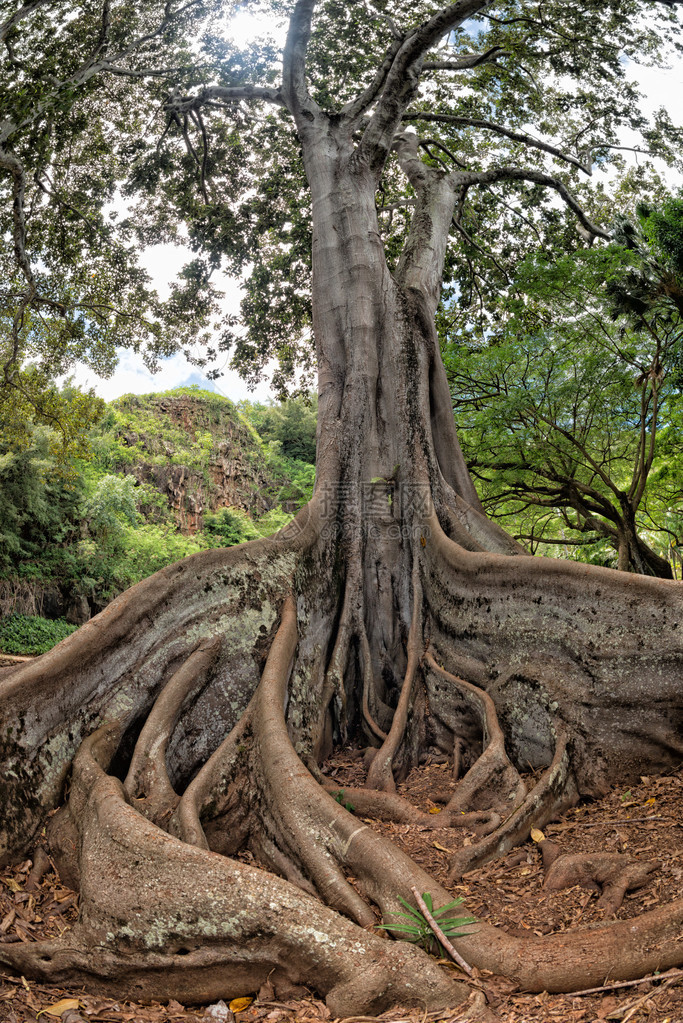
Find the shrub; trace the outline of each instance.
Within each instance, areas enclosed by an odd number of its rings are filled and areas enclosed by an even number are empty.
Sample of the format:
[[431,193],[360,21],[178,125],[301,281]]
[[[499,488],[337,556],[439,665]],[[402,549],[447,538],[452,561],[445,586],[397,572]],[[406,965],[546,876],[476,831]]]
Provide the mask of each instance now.
[[36,655],[48,651],[63,639],[75,631],[77,627],[68,623],[63,619],[51,620],[40,617],[14,613],[0,619],[0,650],[8,654],[23,655]]

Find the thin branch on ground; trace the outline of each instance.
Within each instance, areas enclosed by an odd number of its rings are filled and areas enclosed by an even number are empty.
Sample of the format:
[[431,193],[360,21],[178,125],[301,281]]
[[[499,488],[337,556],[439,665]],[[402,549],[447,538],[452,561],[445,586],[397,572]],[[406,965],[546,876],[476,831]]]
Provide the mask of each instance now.
[[457,951],[440,928],[438,924],[430,912],[424,900],[415,886],[411,886],[411,891],[415,898],[421,912],[440,943],[452,958],[468,975],[472,975],[472,969]]

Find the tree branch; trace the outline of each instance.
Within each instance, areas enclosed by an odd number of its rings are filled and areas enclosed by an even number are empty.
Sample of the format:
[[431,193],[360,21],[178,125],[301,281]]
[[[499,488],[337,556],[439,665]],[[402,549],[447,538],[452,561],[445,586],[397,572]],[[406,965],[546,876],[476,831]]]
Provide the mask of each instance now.
[[298,122],[302,115],[310,120],[318,109],[309,96],[305,70],[307,49],[310,38],[313,14],[316,0],[297,0],[290,19],[283,57],[283,84],[282,91],[285,103]]
[[416,203],[407,238],[396,271],[396,277],[406,286],[420,291],[424,296],[432,312],[436,310],[440,296],[443,268],[451,221],[456,200],[457,190],[453,184],[451,174],[429,166],[420,157],[418,152],[419,140],[413,133],[406,133],[395,140],[394,145],[399,163],[416,193]]
[[56,0],[31,0],[31,2],[25,4],[9,18],[0,25],[0,43],[3,43],[14,26],[30,14],[41,7],[53,4]]
[[211,86],[205,88],[195,96],[171,97],[164,107],[177,113],[188,113],[192,111],[197,111],[206,104],[219,100],[226,104],[231,104],[246,100],[260,100],[284,107],[285,102],[280,89],[272,87],[263,87],[248,84],[237,86]]
[[576,199],[562,181],[552,175],[531,169],[511,167],[499,167],[487,171],[477,172],[452,172],[459,185],[488,184],[504,180],[528,181],[535,184],[540,184],[555,189],[566,204],[576,215],[581,225],[592,235],[601,237],[607,240],[611,240],[611,235],[590,220]]
[[402,121],[420,121],[458,125],[486,130],[533,148],[543,151],[577,167],[589,176],[592,172],[592,168],[578,158],[564,152],[551,144],[535,139],[525,133],[516,131],[486,120],[445,114],[434,114],[423,111],[405,113],[402,117]]
[[457,0],[457,2],[441,9],[437,14],[406,34],[399,48],[385,81],[380,100],[364,133],[360,148],[362,156],[376,172],[381,172],[403,113],[417,91],[424,56],[444,35],[489,5],[493,0]]
[[356,99],[346,104],[342,109],[342,113],[348,116],[352,122],[363,114],[379,95],[384,85],[395,58],[401,47],[403,40],[400,34],[389,47],[382,63],[378,69],[372,82]]
[[507,55],[502,46],[495,45],[482,54],[464,54],[459,60],[451,61],[428,61],[423,64],[423,70],[428,71],[435,70],[458,71],[469,69],[491,62],[503,56]]

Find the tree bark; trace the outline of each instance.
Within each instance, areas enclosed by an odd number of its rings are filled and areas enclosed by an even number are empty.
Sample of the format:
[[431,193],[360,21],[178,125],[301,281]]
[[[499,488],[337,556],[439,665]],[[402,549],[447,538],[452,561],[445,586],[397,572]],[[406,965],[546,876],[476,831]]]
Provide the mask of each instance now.
[[[282,93],[297,121],[313,208],[313,314],[319,366],[319,423],[316,490],[312,501],[289,526],[269,540],[194,556],[138,584],[51,652],[2,681],[2,862],[26,856],[53,808],[48,838],[64,879],[81,888],[80,921],[60,942],[0,947],[0,962],[28,976],[153,999],[161,994],[195,1002],[252,992],[264,981],[307,983],[326,997],[333,1015],[378,1012],[395,1003],[438,1009],[466,998],[467,990],[416,948],[370,934],[373,923],[390,919],[414,884],[442,907],[451,896],[394,846],[333,799],[319,766],[332,744],[360,735],[373,751],[366,785],[376,811],[411,814],[394,787],[429,745],[482,757],[456,788],[452,808],[486,814],[494,829],[453,857],[452,877],[502,853],[579,797],[676,763],[681,756],[683,605],[679,584],[530,557],[482,512],[458,445],[434,324],[450,217],[461,178],[422,165],[411,138],[396,139],[397,154],[417,196],[409,238],[395,274],[387,266],[375,212],[376,158],[353,142],[354,123],[322,114],[306,95],[302,68],[313,3],[299,0],[293,19]],[[455,945],[468,964],[505,974],[530,990],[571,990],[683,963],[681,900],[631,921],[523,941],[481,922]],[[539,775],[529,791],[519,772],[530,763]],[[233,856],[248,848],[258,865],[248,868]],[[383,138],[388,128],[380,116],[372,128]]]

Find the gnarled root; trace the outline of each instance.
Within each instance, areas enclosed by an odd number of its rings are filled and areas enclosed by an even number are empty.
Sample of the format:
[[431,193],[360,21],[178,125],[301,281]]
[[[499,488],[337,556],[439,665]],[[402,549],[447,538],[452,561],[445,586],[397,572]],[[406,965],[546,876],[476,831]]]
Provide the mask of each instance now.
[[[82,740],[104,721],[120,720],[123,728],[121,760],[125,772],[133,742],[159,694],[201,641],[218,636],[223,640],[213,671],[216,683],[199,692],[186,713],[169,746],[169,760],[182,764],[183,776],[191,776],[240,717],[258,683],[261,665],[258,652],[275,622],[283,594],[288,591],[305,535],[303,530],[292,542],[257,541],[247,547],[204,552],[164,569],[125,592],[96,617],[45,655],[12,674],[3,684],[3,717],[0,733],[3,763],[9,766],[0,773],[0,803],[4,808],[0,839],[0,864],[29,852],[49,810],[59,805],[70,764]],[[250,609],[259,606],[258,616]]]
[[87,983],[92,989],[125,994],[142,1000],[173,997],[185,1002],[203,1002],[252,992],[269,978],[277,990],[278,982],[314,983],[335,1016],[378,1011],[395,1004],[419,1004],[436,1008],[459,1002],[468,993],[418,949],[404,943],[392,943],[358,928],[295,887],[270,874],[186,844],[160,831],[126,803],[121,783],[103,773],[118,739],[117,729],[102,730],[85,741],[74,763],[73,791],[83,808],[78,816],[82,909],[78,923],[64,940],[1,948],[0,961],[23,973],[54,983]]
[[[49,835],[82,892],[80,921],[62,941],[0,948],[0,960],[25,974],[149,998],[164,996],[195,1002],[248,993],[266,981],[314,984],[336,1015],[378,1011],[393,1004],[455,1005],[467,992],[417,949],[367,933],[380,911],[387,924],[413,888],[431,893],[436,910],[453,898],[404,853],[339,804],[304,764],[363,713],[360,699],[344,700],[347,646],[362,639],[359,614],[350,599],[343,620],[344,644],[335,635],[339,600],[335,592],[321,608],[305,588],[312,567],[273,543],[190,560],[139,590],[149,620],[163,619],[160,628],[126,642],[139,614],[128,597],[55,654],[24,672],[34,688],[27,702],[14,675],[8,681],[7,752],[27,773],[11,783],[24,799],[10,823],[7,845],[16,856],[57,801],[74,749],[78,746],[68,807],[55,816]],[[435,649],[448,654],[447,636],[459,627],[464,646],[450,642],[459,670],[478,685],[430,672],[448,698],[456,693],[474,733],[495,738],[496,716],[480,689],[487,688],[509,739],[508,753],[521,764],[528,748],[543,776],[523,799],[512,769],[495,770],[504,750],[457,788],[473,801],[494,793],[501,776],[521,798],[491,835],[455,855],[455,875],[501,854],[575,798],[580,755],[606,731],[573,728],[572,686],[588,675],[565,637],[546,693],[529,659],[505,665],[500,643],[518,641],[506,615],[505,585],[525,575],[522,604],[534,629],[539,605],[532,558],[513,572],[477,553],[456,557],[449,540],[444,566],[435,566],[427,539],[414,560],[412,621],[401,697],[375,772],[380,788],[392,789],[394,765],[422,726],[424,689],[414,684],[424,648],[422,618],[428,619]],[[453,944],[473,966],[505,975],[528,990],[567,991],[682,963],[683,899],[636,918],[541,938],[516,938],[482,922]],[[464,589],[479,592],[488,575],[496,602],[490,615],[473,596],[457,624],[450,571],[457,560]],[[414,815],[394,793],[365,791],[349,798],[374,800],[375,811]],[[131,805],[119,780],[127,773],[131,798],[154,793],[152,817],[172,833],[166,833]],[[281,877],[226,858],[244,845]],[[290,594],[296,570],[305,633],[298,637],[296,604]],[[580,582],[573,570],[562,576],[570,609]],[[588,781],[598,783],[611,769],[608,753]],[[597,684],[589,692],[590,715],[605,697]],[[539,629],[553,654],[550,611]],[[533,714],[513,716],[521,692]],[[452,809],[441,811],[434,825],[462,817]],[[597,679],[608,677],[606,667],[590,664]],[[79,650],[92,659],[80,673]],[[95,656],[99,629],[105,654]],[[65,690],[63,708],[54,695]],[[169,820],[166,810],[180,797]]]
[[659,860],[639,861],[620,853],[599,852],[575,854],[565,854],[555,842],[544,840],[539,843],[545,872],[544,888],[559,890],[577,885],[584,886],[601,893],[596,907],[602,909],[606,917],[614,915],[620,907],[627,892],[643,887],[651,880],[651,875],[659,867]]
[[216,661],[222,643],[218,636],[201,642],[167,684],[157,699],[137,741],[124,784],[124,791],[129,801],[135,800],[137,808],[153,822],[160,823],[168,817],[178,802],[178,797],[170,782],[166,766],[166,756],[168,744],[184,708],[190,704],[208,683],[211,669]]
[[323,788],[335,798],[342,796],[340,802],[352,804],[355,813],[381,820],[420,826],[424,830],[432,830],[448,827],[470,828],[482,834],[488,834],[500,825],[500,816],[494,811],[474,811],[470,812],[452,811],[447,808],[436,814],[430,814],[420,810],[398,794],[345,786],[341,789],[339,785],[326,778]]
[[[463,778],[457,783],[455,791],[447,806],[447,810],[476,809],[485,808],[494,810],[507,816],[511,809],[520,804],[527,794],[526,786],[507,756],[505,749],[504,735],[499,723],[493,700],[484,690],[450,673],[437,663],[431,650],[427,650],[424,659],[425,665],[456,689],[467,705],[479,719],[483,735],[483,752]],[[454,768],[456,758],[455,739],[454,744]]]
[[469,848],[463,849],[452,858],[448,875],[452,879],[456,879],[466,872],[480,866],[504,854],[528,836],[532,826],[540,827],[553,817],[575,803],[578,797],[571,770],[566,733],[562,725],[558,722],[556,748],[552,763],[519,806],[515,808],[497,829]]
[[419,558],[415,556],[413,566],[413,611],[407,645],[407,663],[405,675],[399,699],[389,732],[371,763],[366,782],[366,788],[395,793],[396,789],[392,768],[393,762],[404,736],[412,699],[413,685],[421,654],[422,590],[420,582],[420,571]]

